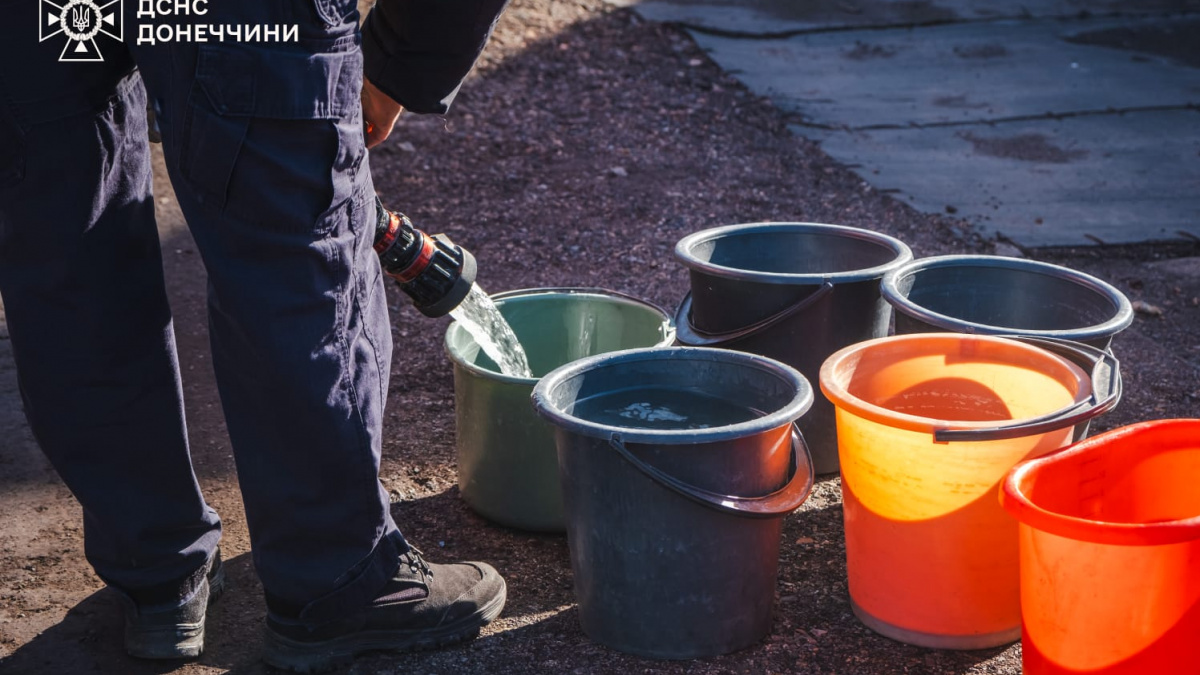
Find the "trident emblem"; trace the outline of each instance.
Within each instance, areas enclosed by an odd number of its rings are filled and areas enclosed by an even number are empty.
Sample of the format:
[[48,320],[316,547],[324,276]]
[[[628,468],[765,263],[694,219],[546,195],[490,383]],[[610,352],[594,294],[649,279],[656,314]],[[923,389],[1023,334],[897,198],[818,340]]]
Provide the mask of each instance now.
[[77,32],[82,34],[90,26],[91,8],[80,5],[72,8],[72,20],[74,27]]
[[122,0],[38,0],[41,7],[39,23],[39,37],[41,42],[61,34],[66,36],[67,41],[58,60],[62,62],[98,62],[104,60],[97,45],[97,38],[102,34],[119,42],[123,40]]

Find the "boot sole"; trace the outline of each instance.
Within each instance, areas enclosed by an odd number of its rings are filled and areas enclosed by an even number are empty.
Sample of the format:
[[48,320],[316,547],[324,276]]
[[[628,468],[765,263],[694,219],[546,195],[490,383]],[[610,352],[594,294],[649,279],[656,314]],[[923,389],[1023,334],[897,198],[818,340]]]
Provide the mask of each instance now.
[[414,631],[404,630],[380,630],[359,632],[320,642],[298,642],[279,635],[269,628],[264,631],[263,661],[273,667],[303,674],[320,673],[348,663],[356,656],[369,652],[387,652],[398,653],[430,650],[449,646],[476,637],[482,627],[492,622],[502,612],[506,599],[506,585],[499,594],[477,612],[454,623],[431,630]]
[[[203,653],[205,638],[205,625],[203,620],[197,624],[182,623],[169,626],[153,628],[139,628],[135,626],[127,626],[125,640],[126,653],[136,658],[154,660],[176,660],[197,658]],[[225,591],[226,579],[223,565],[215,571],[213,578],[209,580],[209,593],[207,604],[211,605]]]

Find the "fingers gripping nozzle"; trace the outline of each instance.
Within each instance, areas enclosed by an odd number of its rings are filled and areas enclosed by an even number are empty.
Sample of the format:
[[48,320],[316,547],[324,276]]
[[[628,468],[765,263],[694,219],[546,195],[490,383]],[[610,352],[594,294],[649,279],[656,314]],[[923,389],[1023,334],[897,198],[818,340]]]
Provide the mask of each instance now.
[[476,276],[475,258],[467,251],[456,245],[445,234],[429,235],[414,227],[411,221],[401,213],[388,211],[377,196],[376,200],[377,222],[374,245],[384,272],[394,278],[422,314],[431,317],[439,317],[448,313],[460,304],[470,291]]

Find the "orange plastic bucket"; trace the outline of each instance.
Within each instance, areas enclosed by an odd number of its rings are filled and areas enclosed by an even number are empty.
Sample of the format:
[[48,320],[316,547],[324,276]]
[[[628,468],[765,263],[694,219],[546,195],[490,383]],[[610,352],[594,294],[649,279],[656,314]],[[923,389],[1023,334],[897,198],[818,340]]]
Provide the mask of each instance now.
[[836,352],[822,366],[819,385],[835,406],[839,456],[841,467],[848,579],[852,608],[862,622],[880,634],[908,643],[939,648],[974,649],[1012,642],[1020,636],[1017,525],[998,504],[997,493],[1006,473],[1020,461],[1048,453],[1069,443],[1073,425],[1113,407],[1120,392],[1098,403],[1093,396],[1088,375],[1069,360],[1034,346],[1003,338],[950,334],[919,334],[870,340]]
[[1200,419],[1151,421],[1121,428],[1079,443],[1062,452],[1018,466],[1007,479],[1000,497],[1004,507],[1019,520],[1020,584],[1023,630],[1023,663],[1025,674],[1119,675],[1200,672]]

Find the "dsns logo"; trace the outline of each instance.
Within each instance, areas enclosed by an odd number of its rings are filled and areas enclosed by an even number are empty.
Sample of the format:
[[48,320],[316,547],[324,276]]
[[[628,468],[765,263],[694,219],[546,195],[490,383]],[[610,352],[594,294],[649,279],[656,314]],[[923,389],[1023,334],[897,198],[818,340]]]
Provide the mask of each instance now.
[[61,5],[49,0],[40,0],[41,9],[39,23],[40,42],[62,34],[66,36],[66,44],[59,58],[59,62],[96,62],[104,60],[96,43],[97,36],[102,34],[118,41],[123,41],[122,0],[110,0],[103,5],[91,0],[64,0]]

